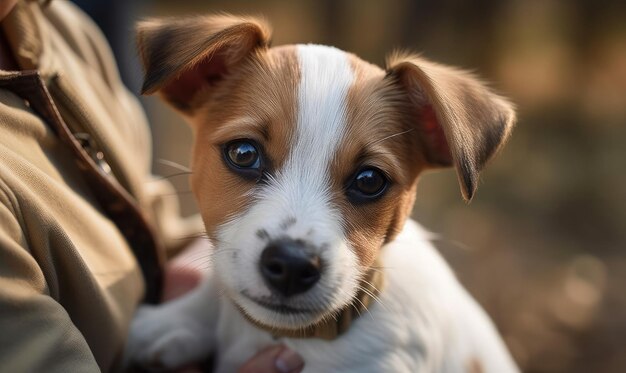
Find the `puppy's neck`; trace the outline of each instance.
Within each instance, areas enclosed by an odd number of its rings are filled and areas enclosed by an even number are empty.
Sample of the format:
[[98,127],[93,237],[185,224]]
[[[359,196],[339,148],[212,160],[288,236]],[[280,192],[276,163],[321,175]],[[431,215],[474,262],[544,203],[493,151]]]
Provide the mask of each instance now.
[[295,330],[276,328],[262,324],[248,316],[246,313],[240,310],[246,319],[257,327],[267,331],[272,334],[275,338],[317,338],[327,340],[332,340],[338,338],[349,329],[354,321],[362,314],[367,311],[367,309],[373,302],[378,301],[378,297],[384,285],[384,277],[383,272],[379,269],[378,260],[368,271],[366,275],[360,282],[359,290],[353,300],[346,306],[331,316],[325,317],[322,321],[307,327]]

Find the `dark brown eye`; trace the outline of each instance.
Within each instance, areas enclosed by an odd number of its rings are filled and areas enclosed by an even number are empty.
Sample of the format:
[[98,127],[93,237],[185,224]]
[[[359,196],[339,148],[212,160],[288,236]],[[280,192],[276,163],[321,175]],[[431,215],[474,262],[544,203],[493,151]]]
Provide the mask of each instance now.
[[252,143],[245,140],[237,140],[226,145],[225,150],[225,155],[229,163],[237,168],[248,169],[256,169],[260,168],[260,155],[256,146]]
[[348,189],[348,196],[354,202],[367,202],[375,199],[381,196],[384,192],[388,183],[386,178],[380,170],[373,168],[364,168],[357,173]]
[[366,195],[374,195],[378,193],[385,185],[385,180],[382,174],[376,170],[372,169],[366,169],[357,174],[355,181],[355,187],[362,193]]

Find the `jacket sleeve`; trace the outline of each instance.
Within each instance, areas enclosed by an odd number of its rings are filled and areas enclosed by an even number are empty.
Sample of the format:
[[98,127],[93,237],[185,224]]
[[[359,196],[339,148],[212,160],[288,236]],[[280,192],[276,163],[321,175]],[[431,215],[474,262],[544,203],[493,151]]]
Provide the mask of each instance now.
[[6,195],[0,191],[0,363],[2,372],[99,372],[99,368],[83,336],[74,325],[61,305],[49,295],[49,289],[40,267],[28,251],[28,244],[18,219]]

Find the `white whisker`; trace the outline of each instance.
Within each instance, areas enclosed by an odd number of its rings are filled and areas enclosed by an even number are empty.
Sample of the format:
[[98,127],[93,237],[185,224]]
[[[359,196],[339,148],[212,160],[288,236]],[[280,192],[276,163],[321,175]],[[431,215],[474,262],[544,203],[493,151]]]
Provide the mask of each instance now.
[[185,166],[173,161],[164,159],[157,159],[157,162],[163,165],[171,167],[179,170],[182,171],[191,173],[192,171],[191,169]]
[[407,130],[397,133],[390,135],[374,142],[369,145],[374,145],[387,140],[391,138],[405,134],[413,131],[414,129],[412,128],[408,130]]

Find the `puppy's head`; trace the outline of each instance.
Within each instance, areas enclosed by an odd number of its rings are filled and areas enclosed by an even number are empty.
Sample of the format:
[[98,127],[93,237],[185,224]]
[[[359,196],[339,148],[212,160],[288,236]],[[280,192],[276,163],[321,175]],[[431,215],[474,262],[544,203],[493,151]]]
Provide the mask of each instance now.
[[515,117],[511,106],[468,74],[412,55],[394,55],[384,70],[336,48],[313,45],[297,45],[269,48],[269,29],[262,20],[221,15],[206,17],[153,20],[139,24],[138,40],[145,71],[144,94],[157,92],[187,118],[195,133],[192,185],[209,236],[215,244],[215,270],[227,294],[247,315],[262,324],[278,328],[297,329],[316,323],[353,301],[365,273],[374,262],[382,245],[397,235],[412,208],[419,173],[427,168],[455,166],[464,198],[470,200],[476,188],[479,171],[507,138]]

